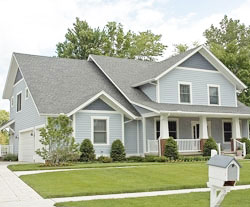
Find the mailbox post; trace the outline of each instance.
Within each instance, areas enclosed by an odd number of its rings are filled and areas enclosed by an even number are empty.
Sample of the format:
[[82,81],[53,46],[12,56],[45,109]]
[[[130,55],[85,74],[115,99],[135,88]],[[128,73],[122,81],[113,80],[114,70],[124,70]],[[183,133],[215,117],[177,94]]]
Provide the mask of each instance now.
[[211,157],[211,158],[207,163],[209,167],[209,181],[206,185],[211,189],[210,194],[210,207],[219,207],[224,198],[227,193],[231,191],[232,186],[235,186],[236,182],[239,181],[240,171],[241,166],[235,158],[230,156],[219,155],[215,155]]

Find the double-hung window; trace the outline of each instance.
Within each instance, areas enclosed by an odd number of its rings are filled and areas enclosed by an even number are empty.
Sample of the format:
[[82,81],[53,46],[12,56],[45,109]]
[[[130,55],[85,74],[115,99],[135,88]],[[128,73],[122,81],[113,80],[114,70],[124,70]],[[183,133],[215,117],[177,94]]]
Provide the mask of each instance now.
[[[169,133],[169,137],[174,137],[172,138],[177,139],[177,121],[175,120],[169,120],[168,123]],[[156,120],[155,133],[156,139],[159,139],[160,135],[160,120]]]
[[92,124],[93,122],[93,143],[96,144],[108,144],[108,119],[104,118],[94,118]]
[[210,84],[209,89],[209,104],[212,105],[219,105],[219,100],[220,102],[219,97],[219,86],[211,86]]
[[21,91],[18,95],[17,93],[17,112],[21,111],[22,107],[22,94]]
[[187,104],[191,103],[191,84],[189,83],[179,83],[179,95],[180,103],[184,103]]

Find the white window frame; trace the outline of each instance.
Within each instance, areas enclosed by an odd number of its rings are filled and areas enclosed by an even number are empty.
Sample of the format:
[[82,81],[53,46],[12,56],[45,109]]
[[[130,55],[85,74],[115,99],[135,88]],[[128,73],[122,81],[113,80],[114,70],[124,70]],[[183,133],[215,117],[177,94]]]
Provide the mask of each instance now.
[[[233,124],[231,119],[223,119],[222,122],[222,133],[223,143],[226,144],[231,143],[231,141],[227,142],[225,142],[224,133],[224,122],[230,122],[231,123],[232,131],[232,136],[233,134]],[[239,120],[240,128],[240,132],[242,138],[242,120]]]
[[[18,113],[22,111],[22,91],[21,91],[17,93],[16,96],[16,113]],[[18,95],[21,94],[21,107],[20,111],[17,111],[18,103]]]
[[[176,128],[177,132],[176,130],[177,136],[176,134],[177,138],[175,139],[179,139],[179,119],[177,118],[168,118],[168,121],[176,121]],[[160,118],[158,117],[156,118],[154,118],[154,139],[157,140],[156,133],[156,128],[157,130],[156,123],[158,121],[160,121]]]
[[14,106],[14,96],[12,96],[11,99],[10,104],[12,109]]
[[[194,139],[194,137],[193,126],[199,124],[200,126],[200,122],[198,121],[191,121],[191,133],[192,137],[190,138]],[[208,137],[210,137],[211,136],[212,138],[212,134],[211,131],[212,133],[211,126],[211,121],[207,121],[207,127]]]
[[[220,89],[220,85],[212,84],[207,84],[207,88],[208,100],[208,105],[213,106],[221,106],[221,100]],[[214,87],[218,88],[218,104],[210,104],[210,89],[209,91],[210,87]]]
[[[178,81],[178,103],[181,104],[192,104],[193,100],[192,102],[192,84],[193,83],[189,82]],[[181,96],[180,91],[180,85],[189,85],[190,89],[190,102],[189,103],[181,102],[181,99],[180,94]]]
[[[91,116],[91,140],[94,146],[106,146],[110,144],[109,128],[109,117],[105,116]],[[107,143],[99,144],[101,143],[95,144],[94,141],[94,120],[106,120],[106,127],[107,139]]]
[[[27,100],[28,99],[30,94],[29,95],[29,90],[27,86],[25,89],[25,100]],[[28,96],[27,97],[27,95],[28,95]]]

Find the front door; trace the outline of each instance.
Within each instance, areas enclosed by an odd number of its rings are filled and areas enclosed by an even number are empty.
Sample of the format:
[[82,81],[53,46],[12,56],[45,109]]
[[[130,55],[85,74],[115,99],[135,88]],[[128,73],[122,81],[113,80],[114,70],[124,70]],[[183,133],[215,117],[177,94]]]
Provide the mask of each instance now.
[[199,134],[200,136],[199,129],[199,122],[192,122],[192,138],[195,139],[199,139],[200,138]]

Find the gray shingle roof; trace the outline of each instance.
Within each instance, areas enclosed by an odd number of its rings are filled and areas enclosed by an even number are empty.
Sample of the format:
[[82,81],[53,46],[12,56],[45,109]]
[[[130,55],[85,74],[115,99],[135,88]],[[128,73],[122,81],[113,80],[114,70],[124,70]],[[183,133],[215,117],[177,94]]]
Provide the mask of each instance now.
[[207,163],[208,165],[213,166],[219,167],[222,168],[227,168],[229,164],[233,161],[235,161],[241,168],[241,166],[235,158],[231,156],[220,155],[216,155],[212,157],[211,157],[209,161]]
[[135,109],[103,74],[94,63],[83,60],[39,56],[16,53],[14,53],[20,68],[34,100],[40,113],[51,114],[68,113],[78,107],[99,92],[104,91],[135,115],[139,115]]

